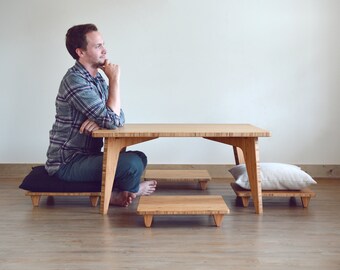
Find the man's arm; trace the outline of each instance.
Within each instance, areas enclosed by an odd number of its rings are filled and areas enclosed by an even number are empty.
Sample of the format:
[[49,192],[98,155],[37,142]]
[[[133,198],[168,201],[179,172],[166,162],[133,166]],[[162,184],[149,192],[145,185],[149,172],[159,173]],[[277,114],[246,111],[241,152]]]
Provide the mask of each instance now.
[[120,92],[120,88],[119,84],[120,78],[120,69],[118,65],[110,63],[107,59],[104,64],[101,68],[104,72],[107,77],[108,77],[109,83],[108,99],[106,105],[114,112],[119,116],[120,114],[121,109]]
[[93,131],[100,129],[100,128],[95,122],[90,120],[91,119],[86,119],[88,120],[84,121],[79,130],[79,131],[81,134],[85,133],[87,135],[91,135]]
[[[94,91],[93,86],[89,83],[87,79],[74,73],[69,73],[64,79],[62,83],[62,88],[65,90],[61,98],[71,104],[80,112],[93,122],[103,128],[112,129],[123,126],[125,122],[124,114],[120,107],[120,99],[119,84],[114,82],[119,82],[119,76],[117,77],[111,76],[111,81],[113,81],[111,93],[108,91],[106,100],[98,95],[97,91]],[[110,108],[108,102],[108,98],[110,95]],[[105,82],[105,87],[109,88]],[[109,66],[108,70],[113,68]]]

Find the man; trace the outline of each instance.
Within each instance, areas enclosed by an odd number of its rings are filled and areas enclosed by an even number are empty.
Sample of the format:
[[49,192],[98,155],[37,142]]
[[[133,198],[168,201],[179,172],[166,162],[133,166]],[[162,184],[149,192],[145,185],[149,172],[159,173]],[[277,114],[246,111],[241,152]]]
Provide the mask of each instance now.
[[[47,153],[47,160],[45,167],[50,175],[55,175],[65,181],[101,181],[103,156],[101,149],[103,145],[102,139],[92,138],[91,133],[99,128],[114,129],[123,126],[125,122],[124,112],[121,107],[120,98],[120,69],[118,65],[110,63],[106,56],[106,51],[102,37],[95,25],[90,24],[71,26],[66,35],[66,46],[68,51],[76,61],[75,65],[69,69],[61,82],[56,101],[56,112],[55,121],[50,132],[50,143]],[[146,181],[140,184],[140,179],[147,163],[147,157],[141,151],[122,151],[119,157],[110,204],[121,206],[128,206],[137,195],[149,195],[156,190],[156,181]],[[98,70],[101,69],[108,78],[108,86]]]

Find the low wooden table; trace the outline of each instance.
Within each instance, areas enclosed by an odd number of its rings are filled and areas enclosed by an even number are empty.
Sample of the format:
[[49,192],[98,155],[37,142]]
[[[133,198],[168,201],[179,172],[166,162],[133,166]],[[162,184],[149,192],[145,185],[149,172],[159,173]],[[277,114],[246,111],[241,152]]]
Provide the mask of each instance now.
[[211,177],[207,170],[147,170],[145,171],[144,180],[146,180],[167,181],[174,182],[198,182],[202,190],[206,190],[207,188],[208,181],[210,181]]
[[154,215],[213,215],[215,222],[216,226],[219,227],[221,226],[224,215],[229,213],[229,209],[221,196],[203,195],[179,196],[153,196],[141,196],[137,210],[137,215],[144,215],[144,222],[146,227],[151,227]]
[[248,124],[127,124],[123,127],[112,130],[97,130],[92,133],[92,136],[98,138],[105,138],[103,164],[103,173],[101,193],[100,212],[103,214],[107,214],[118,160],[120,151],[125,147],[151,140],[163,137],[198,137],[233,146],[236,161],[237,165],[239,162],[238,158],[240,153],[243,153],[249,179],[251,189],[252,197],[254,201],[255,212],[259,214],[263,213],[262,203],[261,184],[259,169],[259,154],[258,137],[269,137],[271,132]]

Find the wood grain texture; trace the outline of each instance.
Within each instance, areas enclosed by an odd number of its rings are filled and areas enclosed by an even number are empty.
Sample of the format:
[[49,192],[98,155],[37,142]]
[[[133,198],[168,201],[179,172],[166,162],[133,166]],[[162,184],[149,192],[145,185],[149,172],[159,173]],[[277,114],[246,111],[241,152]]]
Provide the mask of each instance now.
[[139,201],[139,204],[137,208],[137,214],[142,215],[149,215],[147,214],[156,215],[206,215],[221,214],[225,214],[229,213],[229,209],[221,196],[205,195],[185,195],[187,196],[182,195],[180,196],[142,196]]
[[189,181],[198,181],[202,180],[209,181],[211,180],[211,176],[210,176],[208,171],[206,170],[148,170],[148,168],[145,172],[144,179],[146,180],[171,181],[175,182],[180,181],[178,182]]
[[176,182],[198,182],[200,187],[202,190],[206,190],[208,186],[208,182],[211,180],[211,176],[210,176],[208,171],[206,170],[146,170],[144,176],[144,180],[156,180],[157,182],[161,181]]
[[[308,188],[306,188],[302,190],[262,190],[262,196],[265,197],[314,197],[316,196],[315,192],[314,192]],[[235,183],[233,183],[235,182],[231,183],[231,187],[232,187],[237,196],[251,196],[251,194],[250,190],[247,190],[242,188]]]
[[[294,197],[298,197],[301,199],[302,205],[304,208],[308,207],[311,198],[313,198],[316,196],[315,192],[309,189],[310,188],[306,188],[302,190],[262,190],[262,197],[288,197],[290,198]],[[237,197],[241,199],[244,207],[248,207],[249,201],[252,195],[250,190],[247,190],[242,188],[238,185],[232,181],[231,186]]]
[[[258,162],[259,151],[258,146],[258,137],[270,136],[270,132],[248,124],[131,124],[114,130],[99,130],[92,133],[92,137],[101,137],[105,138],[103,165],[101,196],[101,204],[100,211],[104,216],[108,212],[112,186],[120,150],[131,145],[161,137],[200,137],[225,144],[232,145],[241,149],[243,154],[247,169],[256,214],[263,214],[261,190],[261,183]],[[202,189],[207,188],[203,183]]]
[[269,131],[259,128],[249,124],[126,124],[125,126],[112,131],[113,130],[106,130],[102,129],[93,132],[93,137],[267,137],[271,136]]
[[18,187],[23,178],[0,179],[0,270],[16,269],[35,270],[39,269],[54,270],[66,269],[70,270],[154,269],[193,269],[282,270],[290,269],[315,270],[325,269],[330,270],[338,270],[340,265],[340,217],[339,213],[340,197],[340,179],[314,179],[319,183],[312,187],[317,196],[311,200],[308,208],[302,208],[300,200],[276,197],[263,197],[265,211],[263,215],[253,215],[253,208],[243,208],[235,199],[235,194],[231,188],[229,179],[213,179],[209,183],[209,190],[203,191],[193,188],[194,183],[180,183],[174,184],[160,183],[155,195],[222,195],[231,212],[224,216],[222,226],[216,229],[213,217],[207,216],[155,216],[153,226],[148,229],[144,227],[143,217],[136,214],[138,199],[128,207],[110,207],[108,215],[100,215],[97,208],[90,207],[88,197],[56,197],[53,205],[47,204],[47,197],[42,197],[39,208],[32,207],[31,200]]
[[223,217],[225,214],[229,213],[229,209],[221,196],[205,195],[190,195],[185,196],[142,196],[139,201],[137,209],[137,215],[144,215],[144,221],[145,227],[150,228],[153,220],[153,215],[209,215],[214,217],[214,220],[217,227],[220,227],[222,223]]
[[33,206],[38,207],[42,196],[52,197],[57,196],[75,196],[77,197],[82,196],[86,196],[90,198],[91,205],[94,207],[97,206],[101,193],[99,192],[31,192],[29,191],[24,195],[32,197],[31,198]]

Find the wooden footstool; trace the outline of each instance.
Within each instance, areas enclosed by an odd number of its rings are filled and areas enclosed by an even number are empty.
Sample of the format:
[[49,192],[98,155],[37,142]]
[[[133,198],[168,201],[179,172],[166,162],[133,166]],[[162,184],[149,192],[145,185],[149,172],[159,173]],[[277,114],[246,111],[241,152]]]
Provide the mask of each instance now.
[[[307,208],[310,200],[311,198],[316,196],[315,192],[307,188],[306,189],[300,190],[262,190],[262,197],[300,197],[301,199],[302,204],[304,208]],[[249,203],[249,200],[252,195],[251,196],[251,191],[249,190],[244,189],[232,181],[231,186],[236,194],[242,201],[243,207],[247,207]]]
[[40,202],[41,196],[46,196],[50,197],[57,196],[89,196],[91,203],[92,206],[95,207],[97,206],[101,193],[99,192],[52,192],[32,192],[28,191],[25,195],[27,196],[31,196],[32,203],[34,207],[38,207]]
[[207,190],[207,185],[211,178],[207,170],[146,170],[144,178],[144,180],[168,181],[173,182],[189,182],[196,181],[200,184],[200,188],[203,190]]
[[144,219],[145,227],[149,228],[151,226],[154,215],[213,215],[216,226],[220,227],[222,223],[223,216],[229,213],[229,209],[221,196],[204,195],[184,196],[155,196],[141,196],[137,210],[137,215],[143,215]]

